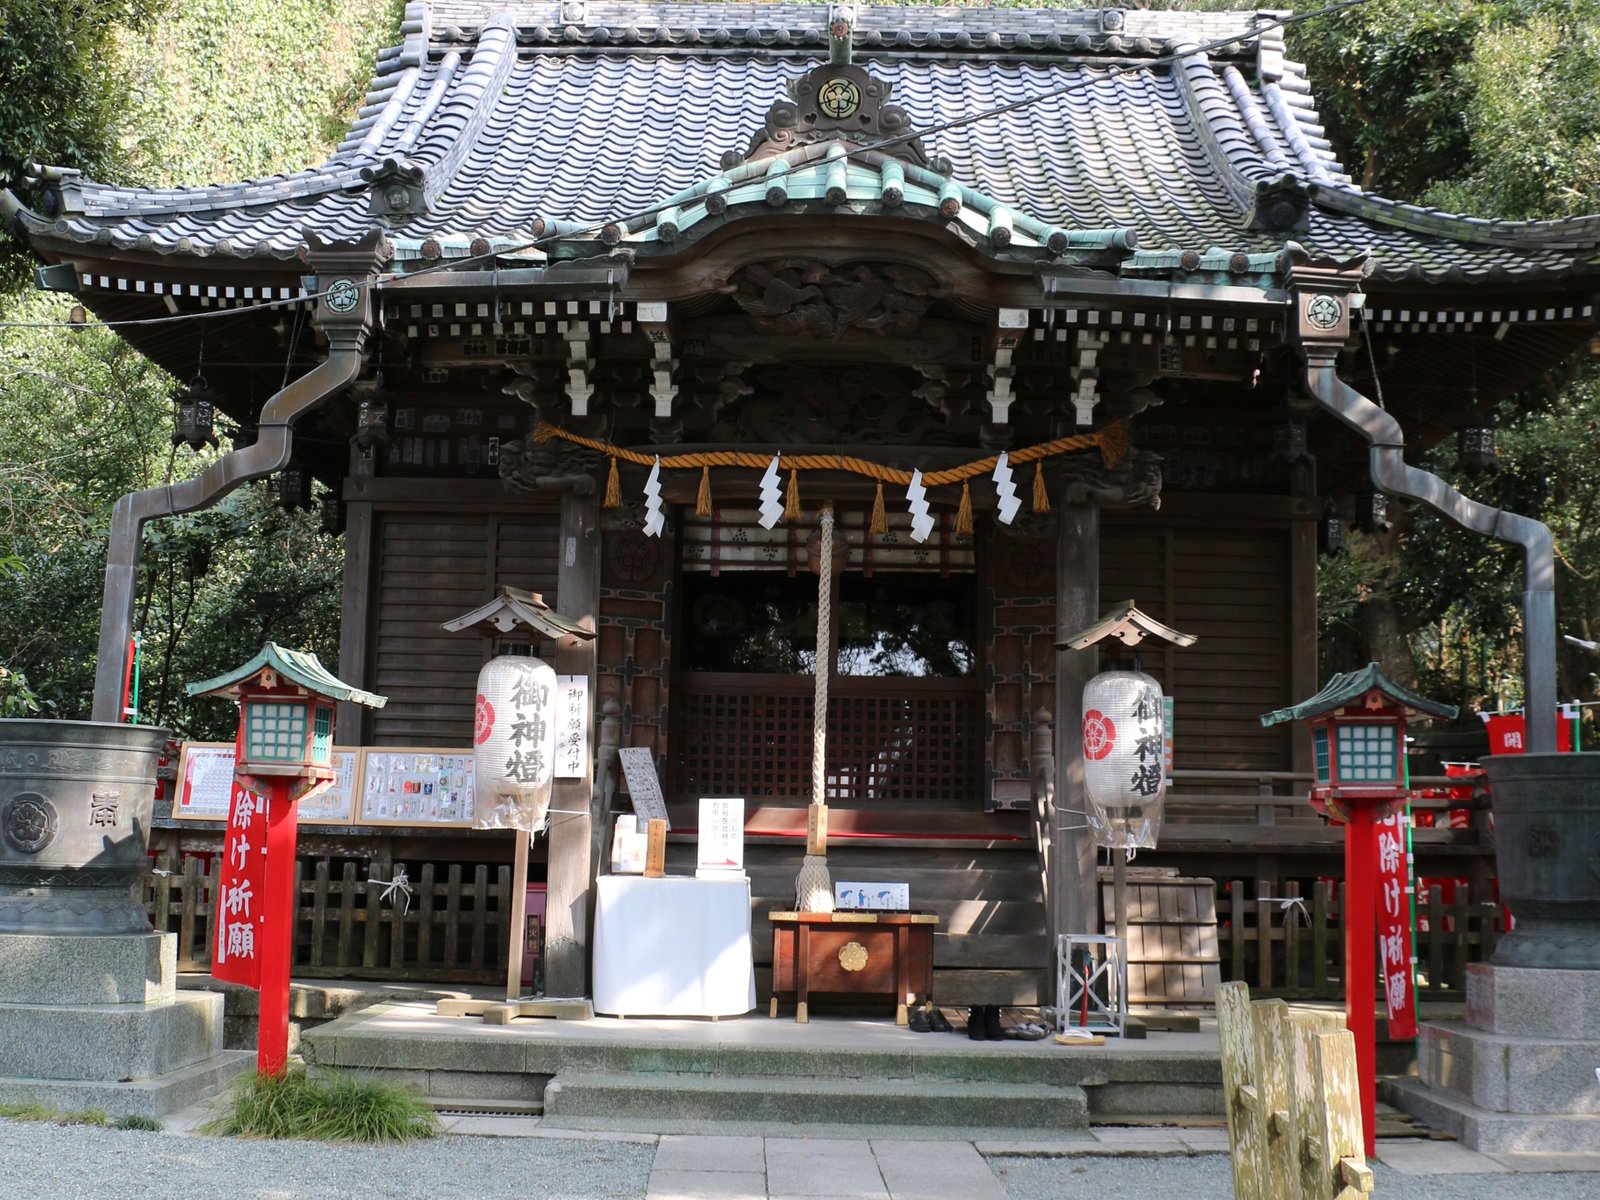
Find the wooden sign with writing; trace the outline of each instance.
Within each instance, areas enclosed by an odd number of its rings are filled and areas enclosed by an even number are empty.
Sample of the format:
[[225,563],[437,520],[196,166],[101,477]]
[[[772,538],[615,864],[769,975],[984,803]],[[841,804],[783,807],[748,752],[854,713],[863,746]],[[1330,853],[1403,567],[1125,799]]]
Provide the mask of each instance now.
[[664,797],[656,771],[652,753],[648,748],[626,747],[617,751],[634,811],[641,821],[661,820],[667,829],[671,829]]
[[644,876],[648,878],[662,878],[665,874],[665,842],[667,830],[667,821],[660,819],[652,819],[648,821],[646,860]]

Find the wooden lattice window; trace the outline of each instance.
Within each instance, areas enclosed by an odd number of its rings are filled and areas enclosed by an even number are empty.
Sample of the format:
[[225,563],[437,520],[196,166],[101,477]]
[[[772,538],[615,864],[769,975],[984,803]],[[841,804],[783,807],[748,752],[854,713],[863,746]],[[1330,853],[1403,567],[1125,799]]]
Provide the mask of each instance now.
[[[963,681],[933,683],[920,681],[910,689],[902,679],[857,679],[829,697],[827,791],[830,802],[871,805],[977,805],[981,798],[983,693]],[[811,796],[814,707],[810,679],[718,674],[680,675],[673,694],[681,725],[674,743],[674,792],[686,796],[718,795],[803,800]]]
[[[925,545],[916,546],[892,516],[888,534],[871,535],[864,512],[839,513],[840,571],[834,581],[826,791],[830,801],[842,804],[973,807],[981,804],[984,751],[979,598],[970,540],[941,527]],[[687,520],[674,679],[673,791],[681,797],[723,795],[803,801],[811,796],[818,604],[816,575],[811,572],[805,531],[784,523],[763,531],[750,513],[719,511],[710,520]]]

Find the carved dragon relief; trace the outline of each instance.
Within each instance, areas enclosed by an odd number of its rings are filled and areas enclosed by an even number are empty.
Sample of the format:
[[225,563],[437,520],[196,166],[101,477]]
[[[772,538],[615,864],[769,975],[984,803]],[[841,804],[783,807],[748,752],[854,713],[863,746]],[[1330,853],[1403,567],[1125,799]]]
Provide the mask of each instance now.
[[796,258],[747,265],[736,271],[722,289],[762,327],[785,333],[837,338],[849,329],[860,328],[881,336],[912,333],[934,301],[948,294],[950,288],[925,271],[900,264],[859,264],[834,268],[815,260]]
[[1154,510],[1160,509],[1163,478],[1161,469],[1162,457],[1156,453],[1130,448],[1116,467],[1106,468],[1098,456],[1086,454],[1064,457],[1057,468],[1066,482],[1065,501],[1070,504],[1080,504],[1092,498],[1101,503],[1129,507],[1147,505]]
[[502,444],[498,466],[502,482],[510,490],[526,493],[572,490],[576,495],[587,496],[595,494],[597,474],[606,467],[603,454],[562,440],[535,442],[529,436]]

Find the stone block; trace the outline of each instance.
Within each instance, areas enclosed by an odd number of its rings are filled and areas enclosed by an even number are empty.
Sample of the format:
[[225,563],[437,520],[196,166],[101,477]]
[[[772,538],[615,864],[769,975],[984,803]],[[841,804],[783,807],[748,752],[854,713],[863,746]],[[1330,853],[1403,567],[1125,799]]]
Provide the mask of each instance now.
[[1600,1040],[1600,971],[1575,971],[1497,966],[1490,964],[1472,964],[1466,969],[1467,1023],[1480,1030],[1519,1036],[1589,1040]]
[[1600,1090],[1593,1071],[1600,1062],[1600,1040],[1590,1041],[1526,1038],[1490,1033],[1456,1023],[1429,1023],[1419,1029],[1418,1075],[1423,1083],[1488,1111],[1512,1113],[1600,1114]]
[[175,993],[176,963],[176,935],[150,933],[100,936],[0,934],[0,1004],[45,1005],[151,1004],[171,1001]]
[[149,1005],[55,1006],[0,1004],[0,1075],[47,1080],[83,1080],[138,1081],[165,1074],[219,1054],[223,1048],[223,998],[218,994],[185,992],[169,1003]]
[[0,1104],[37,1103],[64,1113],[92,1109],[102,1111],[114,1118],[131,1115],[159,1117],[183,1110],[224,1090],[234,1077],[254,1067],[255,1054],[241,1051],[225,1051],[220,1055],[169,1073],[144,1080],[124,1082],[26,1079],[0,1076]]

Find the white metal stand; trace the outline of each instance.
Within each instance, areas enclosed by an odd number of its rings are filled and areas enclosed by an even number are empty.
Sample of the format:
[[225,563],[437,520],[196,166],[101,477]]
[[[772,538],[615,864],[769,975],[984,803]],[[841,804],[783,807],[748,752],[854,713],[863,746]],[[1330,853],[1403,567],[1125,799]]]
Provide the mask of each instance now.
[[1124,941],[1119,937],[1072,934],[1060,934],[1057,940],[1057,974],[1056,1003],[1058,1032],[1065,1032],[1070,1028],[1086,1028],[1093,1033],[1122,1035],[1126,1025],[1128,988]]

